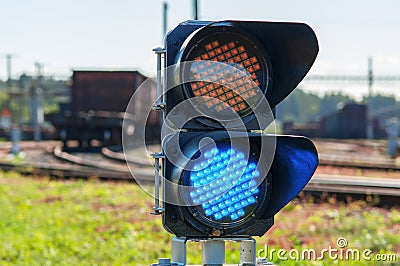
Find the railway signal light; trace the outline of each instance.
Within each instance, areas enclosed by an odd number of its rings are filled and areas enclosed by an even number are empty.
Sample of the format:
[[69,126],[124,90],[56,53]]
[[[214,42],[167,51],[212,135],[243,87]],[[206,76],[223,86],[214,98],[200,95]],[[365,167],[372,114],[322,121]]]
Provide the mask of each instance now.
[[317,151],[311,141],[303,137],[268,135],[259,133],[273,122],[272,109],[294,89],[310,69],[318,52],[318,44],[315,34],[309,26],[299,23],[227,21],[215,22],[188,21],[179,25],[166,36],[167,91],[166,96],[166,120],[163,127],[164,177],[164,199],[163,226],[170,232],[178,236],[199,238],[216,237],[261,236],[272,226],[274,215],[302,190],[313,174],[318,163]]

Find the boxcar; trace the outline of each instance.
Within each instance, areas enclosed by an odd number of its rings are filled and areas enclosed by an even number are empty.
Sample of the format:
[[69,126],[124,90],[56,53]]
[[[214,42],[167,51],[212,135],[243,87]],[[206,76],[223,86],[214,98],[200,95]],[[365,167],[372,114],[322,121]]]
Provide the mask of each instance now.
[[[66,147],[70,140],[76,140],[83,147],[88,147],[96,140],[104,145],[121,145],[122,128],[122,124],[126,108],[133,94],[142,83],[149,78],[136,71],[128,71],[74,70],[72,75],[71,92],[71,99],[69,103],[60,105],[60,113],[53,114],[48,117],[56,129],[60,138]],[[151,80],[147,84],[150,89],[140,93],[140,99],[133,103],[135,112],[134,117],[139,122],[146,119],[146,112],[153,103],[156,96],[156,83]],[[159,132],[159,114],[152,112],[148,119],[146,132],[150,132],[154,135],[147,136],[147,139],[156,141],[159,136],[153,132]],[[133,137],[140,138],[138,134]]]

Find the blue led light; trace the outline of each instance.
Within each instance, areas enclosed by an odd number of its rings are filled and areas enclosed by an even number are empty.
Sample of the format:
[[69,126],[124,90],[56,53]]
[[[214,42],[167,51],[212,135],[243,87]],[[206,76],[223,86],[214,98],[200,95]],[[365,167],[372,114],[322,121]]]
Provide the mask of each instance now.
[[240,219],[249,214],[256,203],[260,191],[257,187],[258,181],[260,177],[260,172],[257,168],[257,162],[252,154],[247,160],[245,153],[237,149],[232,148],[227,145],[219,145],[205,151],[200,158],[204,160],[192,166],[192,170],[189,174],[189,180],[190,184],[193,188],[189,195],[192,202],[198,206],[203,214],[209,219],[216,221],[232,222]]

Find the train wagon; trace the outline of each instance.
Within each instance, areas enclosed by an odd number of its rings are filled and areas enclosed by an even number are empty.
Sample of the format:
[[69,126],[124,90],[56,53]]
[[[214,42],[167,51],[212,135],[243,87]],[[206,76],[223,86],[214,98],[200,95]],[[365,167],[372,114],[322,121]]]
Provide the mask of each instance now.
[[328,115],[323,117],[318,121],[309,123],[302,125],[296,125],[293,123],[284,123],[284,133],[287,134],[303,135],[314,138],[327,138],[350,139],[361,139],[366,138],[367,120],[367,108],[365,104],[347,103],[334,112]]
[[[92,70],[74,70],[72,75],[71,92],[71,101],[68,103],[60,104],[59,113],[49,115],[48,118],[57,130],[59,138],[64,142],[64,147],[68,146],[69,141],[77,141],[80,147],[89,147],[94,143],[102,143],[99,145],[121,145],[122,139],[122,124],[126,108],[131,97],[138,87],[148,78],[137,71],[128,71],[124,70],[114,71]],[[146,119],[146,113],[156,97],[156,82],[150,81],[151,87],[141,94],[140,101],[134,102],[135,110],[134,118],[138,121]],[[153,112],[149,115],[146,131],[154,134],[145,137],[150,140],[160,138],[153,132],[159,132],[159,115]],[[132,130],[131,134],[136,138],[141,138],[140,134],[144,132],[135,132]]]

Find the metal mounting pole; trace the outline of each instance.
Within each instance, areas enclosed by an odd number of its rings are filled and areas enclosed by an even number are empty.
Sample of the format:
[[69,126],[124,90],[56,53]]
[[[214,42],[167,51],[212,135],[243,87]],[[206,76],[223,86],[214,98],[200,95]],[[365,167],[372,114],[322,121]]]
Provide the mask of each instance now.
[[247,266],[252,266],[256,265],[257,261],[256,260],[256,242],[254,238],[247,240],[242,240],[240,243],[240,265]]
[[206,240],[202,241],[202,264],[205,266],[222,266],[225,262],[225,241],[223,240],[216,240],[212,239],[214,240]]
[[[208,266],[219,266],[225,264],[225,241],[240,241],[240,266],[253,266],[257,265],[256,254],[256,243],[255,239],[251,238],[245,238],[243,239],[210,239],[201,241],[202,243],[202,264]],[[261,264],[264,265],[272,265],[270,264]],[[187,250],[180,248],[183,250]]]
[[[187,241],[202,242],[202,265],[207,266],[222,266],[225,262],[225,241],[229,241],[240,242],[240,264],[234,264],[239,266],[274,265],[266,259],[257,260],[256,255],[256,240],[250,237],[236,238],[221,238],[217,239],[213,238],[199,239],[193,239],[185,237],[174,237],[171,242],[172,244],[172,259],[169,265],[183,266],[187,265],[186,256],[187,250],[186,245]],[[167,265],[159,263],[153,265]]]
[[186,238],[178,237],[174,237],[172,240],[172,261],[173,263],[177,263],[179,265],[186,265],[186,244],[187,240]]

